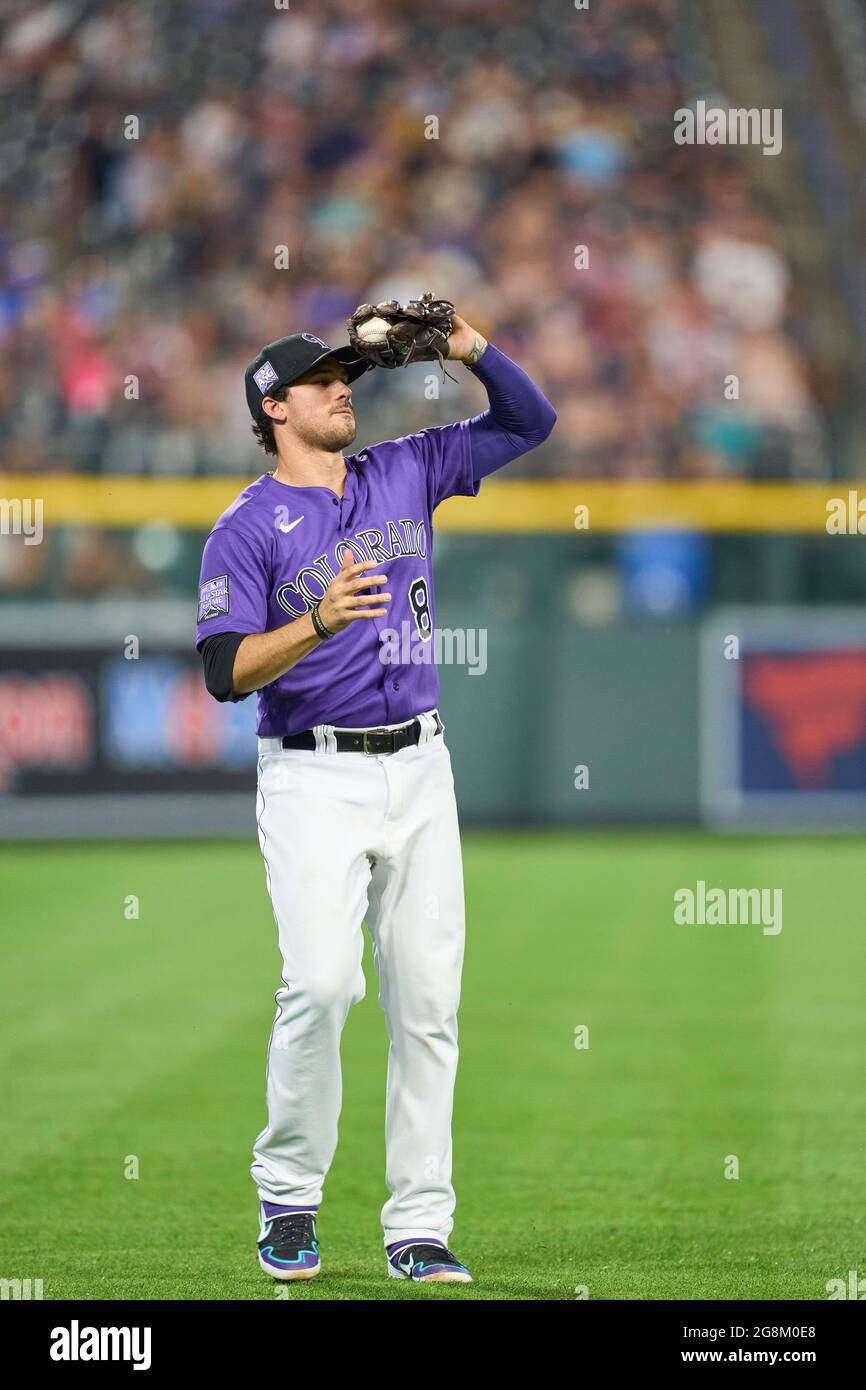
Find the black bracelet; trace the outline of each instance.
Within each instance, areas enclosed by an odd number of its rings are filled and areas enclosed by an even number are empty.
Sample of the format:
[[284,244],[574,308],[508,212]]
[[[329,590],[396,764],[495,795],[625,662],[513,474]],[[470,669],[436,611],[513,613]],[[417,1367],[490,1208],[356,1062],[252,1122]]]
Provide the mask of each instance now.
[[319,603],[316,603],[310,611],[314,629],[317,635],[323,640],[327,640],[337,635],[325,626],[319,614]]

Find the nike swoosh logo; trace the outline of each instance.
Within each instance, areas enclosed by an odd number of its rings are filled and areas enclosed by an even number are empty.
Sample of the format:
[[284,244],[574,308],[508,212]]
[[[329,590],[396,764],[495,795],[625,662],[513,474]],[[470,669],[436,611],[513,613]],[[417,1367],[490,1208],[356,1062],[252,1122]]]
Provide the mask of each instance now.
[[279,523],[279,528],[283,533],[288,533],[296,527],[305,518],[302,516],[290,523]]

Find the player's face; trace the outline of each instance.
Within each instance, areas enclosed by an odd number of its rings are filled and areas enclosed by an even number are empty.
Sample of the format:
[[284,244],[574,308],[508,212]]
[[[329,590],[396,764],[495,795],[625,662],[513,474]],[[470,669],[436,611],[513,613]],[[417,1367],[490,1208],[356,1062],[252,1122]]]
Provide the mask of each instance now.
[[326,359],[296,380],[289,389],[285,403],[285,423],[290,437],[307,446],[336,452],[350,444],[356,436],[356,423],[351,400],[352,395],[344,367],[334,359]]

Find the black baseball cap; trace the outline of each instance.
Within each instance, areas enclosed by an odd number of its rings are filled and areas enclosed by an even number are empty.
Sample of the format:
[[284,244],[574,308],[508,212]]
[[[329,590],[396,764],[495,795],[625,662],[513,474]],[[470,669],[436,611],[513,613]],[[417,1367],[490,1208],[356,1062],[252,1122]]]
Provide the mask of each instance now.
[[374,365],[349,346],[333,349],[315,334],[304,332],[284,337],[264,346],[245,372],[245,387],[248,406],[254,419],[258,416],[262,400],[276,388],[290,384],[325,358],[333,357],[344,366],[350,383]]

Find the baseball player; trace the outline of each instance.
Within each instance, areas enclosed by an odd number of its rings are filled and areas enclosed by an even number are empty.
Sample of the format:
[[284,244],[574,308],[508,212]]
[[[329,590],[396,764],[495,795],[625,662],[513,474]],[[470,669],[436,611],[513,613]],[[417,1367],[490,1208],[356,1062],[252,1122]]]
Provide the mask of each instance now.
[[242,492],[214,526],[204,547],[196,635],[208,690],[219,701],[258,696],[258,833],[283,961],[266,1072],[267,1124],[254,1143],[251,1170],[260,1203],[259,1263],[278,1280],[309,1279],[320,1271],[316,1218],[336,1144],[341,1100],[340,1035],[350,1007],[364,996],[362,923],[369,930],[389,1039],[385,1120],[387,1200],[381,1212],[389,1276],[417,1280],[470,1282],[469,1270],[447,1248],[453,1222],[451,1118],[458,1053],[457,1016],[464,945],[464,907],[461,851],[450,755],[443,737],[437,667],[386,636],[409,632],[418,651],[434,637],[432,514],[449,496],[476,496],[483,477],[543,442],[556,422],[553,407],[520,368],[454,313],[440,356],[461,363],[485,385],[490,406],[480,415],[344,455],[357,434],[351,383],[372,365],[352,346],[333,349],[312,333],[297,333],[266,345],[245,372],[246,395],[257,440],[275,464]]

